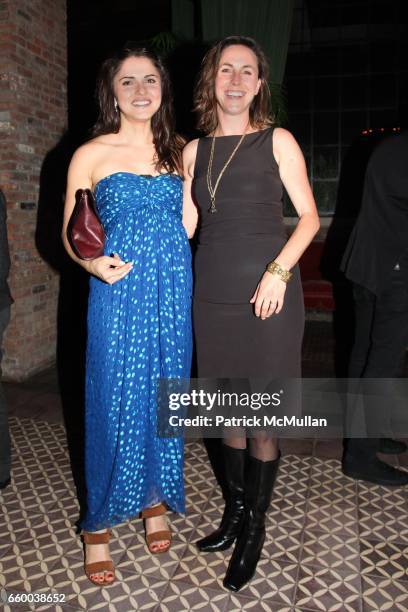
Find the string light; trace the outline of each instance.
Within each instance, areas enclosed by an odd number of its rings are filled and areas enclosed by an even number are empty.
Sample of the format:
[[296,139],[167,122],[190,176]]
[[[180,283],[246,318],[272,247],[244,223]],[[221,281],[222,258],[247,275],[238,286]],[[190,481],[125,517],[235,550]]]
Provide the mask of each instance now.
[[399,127],[385,128],[387,127],[373,128],[368,128],[364,130],[360,131],[362,135],[367,135],[371,134],[375,132],[380,132],[382,133],[386,131],[398,132],[402,129],[398,126]]

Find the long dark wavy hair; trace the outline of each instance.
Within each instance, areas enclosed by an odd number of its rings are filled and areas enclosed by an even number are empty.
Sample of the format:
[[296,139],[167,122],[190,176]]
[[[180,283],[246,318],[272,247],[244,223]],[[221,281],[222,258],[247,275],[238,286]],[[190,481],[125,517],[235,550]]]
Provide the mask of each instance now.
[[215,79],[223,50],[229,46],[236,45],[243,45],[249,48],[256,56],[258,65],[258,76],[261,81],[261,85],[257,95],[253,99],[249,111],[250,123],[253,128],[262,129],[272,124],[271,110],[271,100],[268,82],[269,74],[269,66],[265,55],[260,46],[254,39],[243,36],[228,36],[220,41],[207,52],[203,59],[201,69],[195,90],[194,103],[194,110],[198,118],[197,128],[207,134],[213,132],[216,128],[218,123],[217,112],[217,102],[215,94]]
[[141,57],[149,59],[159,72],[161,83],[161,103],[159,108],[152,118],[151,124],[156,155],[156,171],[182,174],[182,150],[184,143],[183,139],[175,133],[172,90],[168,72],[160,58],[150,48],[126,44],[118,53],[104,61],[99,72],[96,94],[99,107],[99,115],[92,131],[92,137],[113,133],[118,133],[120,128],[120,113],[115,107],[115,99],[113,85],[114,78],[124,61],[130,57]]

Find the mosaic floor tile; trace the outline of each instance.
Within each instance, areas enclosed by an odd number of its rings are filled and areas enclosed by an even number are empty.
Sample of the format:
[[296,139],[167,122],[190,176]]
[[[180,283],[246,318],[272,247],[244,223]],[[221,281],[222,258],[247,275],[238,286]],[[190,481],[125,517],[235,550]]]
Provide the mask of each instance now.
[[[292,603],[298,568],[296,564],[283,563],[263,556],[258,564],[257,573],[253,580],[241,590],[239,594],[252,598],[275,601],[287,604]],[[195,547],[189,545],[177,571],[172,578],[176,581],[190,582],[195,585],[215,589],[222,589],[222,582],[224,578],[230,557],[232,553],[232,549],[223,552],[197,555]]]
[[303,546],[301,556],[301,563],[318,568],[326,567],[335,570],[356,572],[360,572],[360,550],[358,537],[344,534],[335,534],[318,531],[306,530],[304,535]]
[[408,608],[408,582],[396,581],[389,579],[379,579],[378,576],[371,576],[367,575],[362,577],[363,600],[363,612],[380,612],[384,611],[397,612],[406,612]]
[[192,585],[192,584],[174,580],[168,584],[168,586],[161,598],[160,607],[157,612],[185,612],[189,612],[193,610],[199,610],[207,612],[230,612],[227,607],[228,599],[228,593],[222,592],[205,587]]
[[143,536],[126,542],[120,539],[110,547],[115,566],[121,573],[135,573],[148,576],[154,576],[163,580],[170,580],[179,564],[186,547],[186,543],[173,539],[170,549],[167,552],[159,555],[151,555],[148,551]]
[[299,574],[295,601],[296,605],[302,609],[306,609],[324,611],[356,612],[361,610],[361,583],[359,574],[356,572],[345,573],[335,570],[327,568],[317,569],[302,564]]
[[307,506],[306,514],[307,512],[305,530],[319,530],[334,534],[344,534],[351,537],[357,535],[358,529],[358,519],[357,508],[348,504],[335,503],[325,503],[321,500],[317,501],[309,500]]
[[251,598],[256,598],[260,601],[267,602],[272,606],[272,602],[277,602],[280,607],[293,605],[297,579],[299,571],[299,565],[292,563],[285,563],[272,559],[261,557],[257,567],[257,571],[255,577],[239,592]]
[[241,596],[239,594],[231,595],[227,607],[228,612],[238,612],[241,610],[257,612],[294,612],[294,608],[290,606],[283,606],[273,601],[253,599]]
[[194,544],[188,544],[183,556],[180,560],[180,563],[173,577],[173,580],[178,580],[198,586],[202,586],[208,588],[218,588],[222,589],[222,583],[228,564],[228,562],[232,549],[226,551],[213,553],[198,553],[197,549]]
[[267,526],[265,542],[262,552],[262,557],[267,558],[286,563],[298,563],[300,558],[302,545],[303,533],[301,529],[293,529],[288,530],[278,524],[269,524],[272,522],[267,520]]
[[408,532],[407,511],[397,506],[393,507],[386,507],[382,506],[377,503],[367,503],[360,501],[358,507],[359,528],[361,537],[371,540],[385,541],[406,543],[408,540]]
[[120,576],[120,579],[108,588],[98,589],[84,598],[81,594],[78,598],[84,610],[90,610],[94,611],[99,610],[104,611],[127,612],[147,610],[151,611],[157,608],[159,603],[163,600],[164,593],[168,585],[167,581],[159,581],[155,578],[133,574],[134,575]]
[[404,580],[408,581],[408,541],[405,546],[396,542],[380,542],[376,540],[371,541],[361,537],[360,543],[361,549],[361,570],[362,574],[376,575],[394,580]]
[[0,493],[0,586],[16,592],[58,593],[65,596],[64,605],[4,606],[5,612],[49,610],[56,612],[102,610],[112,612],[201,610],[205,612],[231,612],[235,610],[286,612],[404,610],[408,609],[408,576],[407,572],[408,542],[408,491],[371,485],[344,477],[338,460],[316,456],[287,454],[282,457],[271,504],[266,517],[266,539],[255,578],[237,594],[226,591],[221,584],[233,549],[209,555],[199,553],[195,545],[196,540],[211,532],[221,519],[224,503],[201,441],[191,441],[186,444],[186,516],[168,513],[174,539],[170,551],[162,555],[150,555],[146,547],[142,522],[138,518],[113,528],[111,554],[116,566],[118,581],[113,585],[102,589],[92,584],[84,575],[82,543],[74,528],[79,512],[66,445],[65,431],[62,425],[12,417],[11,422],[14,449],[12,484]]

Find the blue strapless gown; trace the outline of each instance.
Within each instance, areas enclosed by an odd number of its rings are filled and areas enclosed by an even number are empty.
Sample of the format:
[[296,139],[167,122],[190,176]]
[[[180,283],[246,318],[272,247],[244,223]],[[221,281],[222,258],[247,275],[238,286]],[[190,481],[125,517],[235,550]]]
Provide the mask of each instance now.
[[82,524],[83,529],[93,531],[109,527],[135,516],[144,508],[164,500],[175,512],[184,512],[185,506],[183,480],[183,438],[159,438],[156,434],[157,415],[156,386],[158,377],[188,378],[190,374],[192,343],[191,318],[191,253],[187,236],[181,222],[182,202],[182,181],[178,176],[169,174],[147,177],[125,172],[118,172],[104,178],[95,187],[95,198],[106,233],[105,255],[117,252],[123,261],[133,261],[133,269],[126,277],[111,286],[93,277],[90,282],[86,376],[86,472],[88,509]]

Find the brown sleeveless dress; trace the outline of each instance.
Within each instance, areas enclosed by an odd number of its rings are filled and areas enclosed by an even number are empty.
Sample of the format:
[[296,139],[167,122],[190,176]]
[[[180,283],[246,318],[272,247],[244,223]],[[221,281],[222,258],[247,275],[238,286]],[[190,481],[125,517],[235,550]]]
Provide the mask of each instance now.
[[[283,186],[272,150],[273,127],[246,135],[242,143],[222,177],[216,195],[217,213],[209,213],[210,201],[206,179],[212,138],[204,137],[199,140],[194,173],[193,194],[200,213],[198,244],[195,259],[194,322],[199,377],[234,378],[275,378],[301,376],[301,348],[304,326],[304,312],[303,297],[298,266],[293,269],[293,276],[287,286],[282,312],[263,321],[255,316],[253,306],[249,302],[269,262],[277,256],[287,240],[282,213]],[[213,186],[222,168],[238,141],[239,136],[216,137],[212,182]]]

